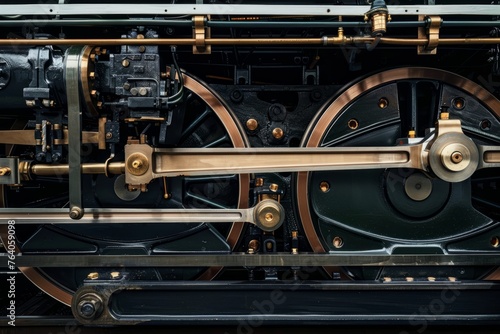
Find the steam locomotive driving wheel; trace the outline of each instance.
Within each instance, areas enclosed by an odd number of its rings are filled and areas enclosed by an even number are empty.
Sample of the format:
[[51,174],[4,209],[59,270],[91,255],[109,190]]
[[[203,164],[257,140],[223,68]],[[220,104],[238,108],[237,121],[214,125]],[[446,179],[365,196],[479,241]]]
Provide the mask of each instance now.
[[[28,255],[72,254],[95,255],[143,255],[197,253],[228,253],[236,246],[243,228],[243,223],[228,223],[214,224],[196,223],[162,224],[157,222],[144,224],[138,221],[134,223],[89,226],[74,224],[25,225],[17,227],[18,251]],[[143,209],[145,214],[152,209],[204,208],[208,209],[243,208],[248,206],[249,175],[231,175],[161,178],[149,183],[147,192],[127,189],[124,175],[85,175],[82,180],[83,205],[88,208],[130,208]],[[186,115],[177,147],[201,148],[206,147],[247,147],[247,142],[231,112],[214,92],[197,79],[184,74],[184,86],[187,91],[184,103]],[[155,281],[170,280],[212,279],[221,271],[221,267],[177,268],[31,268],[19,268],[40,289],[66,305],[70,305],[75,291],[86,280],[151,280]],[[65,208],[68,204],[68,176],[63,176],[38,177],[19,188],[3,186],[3,206],[11,208]],[[82,162],[91,162],[103,158],[95,146],[83,145]],[[129,122],[124,131],[134,134],[147,131],[149,122]],[[13,146],[11,153],[20,156],[30,153],[26,146]],[[3,238],[7,235],[7,225],[2,225]],[[124,158],[118,155],[115,159]]]
[[[466,180],[443,180],[439,170],[428,173],[411,169],[380,169],[357,171],[302,172],[298,174],[296,193],[299,214],[309,241],[314,252],[336,254],[457,254],[470,251],[496,252],[499,245],[498,236],[499,199],[497,189],[498,169],[479,170]],[[303,147],[321,147],[392,146],[417,142],[433,133],[436,121],[441,117],[460,120],[463,133],[477,144],[497,146],[500,141],[498,134],[500,102],[483,88],[468,79],[441,70],[426,68],[399,68],[372,75],[350,86],[328,104],[317,114],[302,143]],[[369,268],[347,267],[345,271],[352,279],[400,279],[405,280],[442,278],[447,279],[477,279],[487,277],[494,267],[451,267],[443,268],[421,267],[379,267]],[[463,158],[457,154],[456,159]]]

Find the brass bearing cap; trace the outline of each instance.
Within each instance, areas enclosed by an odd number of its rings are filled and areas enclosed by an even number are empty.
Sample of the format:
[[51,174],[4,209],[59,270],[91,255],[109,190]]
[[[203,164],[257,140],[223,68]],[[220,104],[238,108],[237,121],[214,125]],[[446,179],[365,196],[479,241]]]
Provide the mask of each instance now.
[[446,133],[435,140],[430,149],[429,156],[429,163],[432,170],[436,176],[445,181],[450,182],[462,182],[471,176],[477,169],[479,161],[479,155],[478,148],[472,140],[463,134],[459,133]]
[[281,204],[274,200],[267,199],[258,203],[255,207],[254,214],[254,218],[256,226],[260,228],[264,231],[269,232],[277,230],[282,224],[284,220],[284,209]]
[[144,154],[140,153],[132,153],[128,158],[126,164],[127,171],[131,174],[135,176],[141,176],[145,174],[148,170],[150,164],[148,159]]

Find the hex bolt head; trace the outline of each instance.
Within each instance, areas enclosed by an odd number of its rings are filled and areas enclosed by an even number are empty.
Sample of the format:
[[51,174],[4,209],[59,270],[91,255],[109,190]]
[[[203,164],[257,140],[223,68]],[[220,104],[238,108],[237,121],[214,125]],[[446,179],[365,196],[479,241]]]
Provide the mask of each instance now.
[[96,318],[102,313],[103,309],[103,302],[100,296],[95,293],[87,293],[82,296],[79,301],[76,307],[77,314],[81,317],[87,320],[91,320]]
[[85,302],[80,308],[80,312],[82,316],[87,317],[93,317],[91,316],[95,313],[95,309],[94,305],[90,302]]

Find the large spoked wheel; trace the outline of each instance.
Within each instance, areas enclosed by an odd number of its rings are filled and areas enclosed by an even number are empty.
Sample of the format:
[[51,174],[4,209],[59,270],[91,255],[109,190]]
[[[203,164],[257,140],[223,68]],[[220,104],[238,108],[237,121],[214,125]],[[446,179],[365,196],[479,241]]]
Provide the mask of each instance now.
[[[308,240],[313,250],[320,253],[409,254],[441,254],[478,251],[499,252],[499,233],[500,198],[497,186],[499,178],[498,169],[480,170],[464,182],[448,183],[432,175],[409,169],[378,169],[361,171],[300,172],[297,177],[296,194],[298,211]],[[364,146],[393,146],[403,143],[410,134],[422,138],[433,127],[441,110],[448,110],[451,119],[460,119],[464,133],[478,144],[498,145],[500,141],[500,102],[485,89],[467,79],[445,71],[427,68],[399,68],[375,74],[350,86],[318,113],[302,143],[303,147]],[[457,277],[463,279],[476,279],[484,277],[494,268],[421,267],[417,268],[345,268],[347,274],[356,279],[380,279],[384,277]]]
[[[116,224],[93,226],[85,225],[60,225],[16,226],[16,236],[18,240],[18,250],[24,254],[50,255],[55,254],[66,254],[151,255],[169,253],[228,253],[237,246],[243,227],[243,223],[223,224],[141,224]],[[94,176],[84,175],[82,185],[84,207],[161,209],[176,208],[243,208],[248,206],[249,175],[238,175],[195,177],[181,177],[155,180],[148,185],[148,193],[126,191],[123,175],[108,178],[104,175]],[[186,111],[179,147],[247,147],[247,139],[230,111],[218,96],[202,83],[189,75],[184,75],[184,83],[188,91]],[[223,268],[19,268],[23,273],[43,291],[65,304],[70,305],[74,293],[84,280],[95,278],[102,279],[119,279],[125,275],[131,280],[213,279]],[[66,177],[39,178],[16,189],[4,186],[3,195],[3,207],[34,208],[63,208],[68,206],[68,181]],[[82,160],[99,158],[96,147],[84,146]],[[12,147],[12,155],[22,155],[27,147]],[[6,236],[6,225],[1,225],[2,238]]]

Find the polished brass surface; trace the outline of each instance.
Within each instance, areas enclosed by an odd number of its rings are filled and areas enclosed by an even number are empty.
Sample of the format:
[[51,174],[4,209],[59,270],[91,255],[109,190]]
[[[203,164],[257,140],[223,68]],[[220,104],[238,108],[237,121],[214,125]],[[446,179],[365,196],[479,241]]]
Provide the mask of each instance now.
[[254,216],[255,224],[264,231],[269,232],[274,231],[281,226],[284,220],[284,208],[276,201],[267,199],[258,203],[255,207]]
[[437,52],[437,47],[439,43],[439,30],[442,23],[442,19],[438,16],[433,15],[429,16],[419,16],[419,21],[425,20],[429,22],[427,27],[418,27],[418,38],[426,38],[427,36],[428,41],[427,45],[421,45],[417,46],[417,51],[419,55],[435,55]]
[[[472,140],[460,132],[447,132],[437,137],[437,138],[432,144],[429,151],[429,165],[435,175],[441,179],[448,182],[460,182],[467,179],[478,169],[479,163],[479,152],[477,147]],[[453,156],[460,156],[462,157],[460,162],[453,161]]]
[[[67,175],[69,172],[69,168],[67,164],[52,165],[46,164],[36,164],[25,161],[20,163],[20,174],[28,176],[31,175],[48,176]],[[106,168],[106,163],[85,163],[81,165],[81,170],[82,174],[105,174]],[[109,163],[107,167],[110,174],[119,175],[125,172],[125,162],[115,162],[113,163]]]
[[[366,43],[371,44],[378,38],[380,44],[408,46],[425,46],[429,44],[429,38],[401,38],[381,37],[359,36],[341,36],[329,37],[325,36],[325,38],[311,38],[307,37],[301,38],[205,38],[205,45],[294,45],[311,45],[322,46],[352,44]],[[124,39],[101,39],[89,38],[87,39],[15,39],[15,45],[26,45],[30,46],[37,45],[97,45],[120,46],[124,44]],[[195,46],[197,42],[195,38],[159,38],[157,39],[126,39],[126,45],[184,45]],[[440,45],[481,44],[500,44],[500,38],[496,37],[464,37],[460,38],[439,38],[438,42]],[[14,39],[0,39],[0,45],[12,45]]]
[[284,131],[280,128],[275,128],[272,130],[272,134],[274,138],[278,140],[282,139],[284,135]]
[[255,131],[257,129],[258,125],[258,121],[252,118],[247,120],[246,125],[247,129],[251,131]]
[[[0,143],[3,144],[26,145],[37,145],[37,142],[35,138],[35,130],[2,130],[0,133]],[[83,131],[82,134],[82,143],[86,144],[90,144],[99,143],[99,132]],[[69,136],[67,129],[63,129],[63,139],[54,139],[54,145],[67,145]]]
[[279,187],[278,185],[273,183],[274,184],[270,184],[269,186],[269,190],[274,191],[272,192],[277,192]]
[[145,174],[135,175],[127,169],[127,183],[134,184],[148,184],[153,178],[186,175],[221,175],[233,173],[239,174],[253,172],[300,171],[342,169],[370,169],[383,167],[390,168],[409,168],[424,169],[421,158],[422,150],[422,145],[399,146],[394,147],[334,148],[307,149],[301,148],[258,148],[236,149],[221,148],[207,149],[185,149],[181,148],[163,149],[154,149],[146,145],[138,144],[132,144],[125,147],[127,165],[134,160],[129,157],[133,154],[140,153],[144,154],[151,163],[152,167]]
[[211,54],[211,45],[207,44],[206,39],[211,38],[211,28],[206,27],[206,21],[210,18],[205,16],[195,16],[191,19],[193,20],[193,36],[195,43],[193,46],[193,54]]
[[126,165],[127,171],[133,175],[138,176],[144,175],[148,170],[150,165],[149,160],[144,154],[140,153],[132,153],[127,159]]
[[428,198],[432,191],[432,182],[425,174],[421,173],[415,173],[407,177],[404,184],[405,192],[409,198],[415,201],[422,201]]
[[500,164],[500,150],[495,151],[491,150],[493,151],[486,151],[483,158],[486,163],[499,164]]

